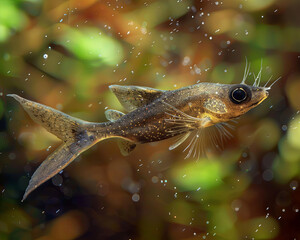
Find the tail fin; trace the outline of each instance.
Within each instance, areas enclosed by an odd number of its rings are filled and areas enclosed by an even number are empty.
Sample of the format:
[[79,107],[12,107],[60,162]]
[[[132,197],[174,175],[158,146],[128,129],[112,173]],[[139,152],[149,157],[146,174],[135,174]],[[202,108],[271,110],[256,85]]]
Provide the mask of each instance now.
[[87,126],[91,123],[72,117],[54,109],[38,103],[24,99],[17,95],[13,94],[7,95],[14,98],[19,102],[34,121],[40,124],[51,133],[55,135],[63,141],[63,144],[50,155],[43,162],[34,173],[29,182],[29,184],[24,194],[22,201],[26,199],[29,194],[43,183],[55,175],[62,170],[75,159],[78,155],[92,146],[97,142],[96,137],[87,130]]
[[15,94],[8,94],[7,96],[13,97],[15,99],[21,104],[24,109],[35,122],[41,125],[48,131],[56,136],[65,142],[71,139],[74,139],[76,132],[80,131],[81,124],[89,123],[70,116],[52,108],[32,101],[23,98]]

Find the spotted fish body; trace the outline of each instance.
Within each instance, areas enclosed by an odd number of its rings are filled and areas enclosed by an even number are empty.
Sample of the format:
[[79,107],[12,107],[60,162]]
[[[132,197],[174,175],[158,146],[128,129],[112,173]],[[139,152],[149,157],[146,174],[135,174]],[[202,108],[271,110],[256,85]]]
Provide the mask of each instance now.
[[[132,86],[127,87],[114,85],[109,87],[117,96],[124,107],[131,112],[125,115],[121,116],[114,122],[105,123],[104,128],[106,137],[121,137],[136,143],[144,143],[162,140],[197,129],[207,127],[236,118],[257,105],[267,97],[268,93],[264,88],[252,87],[250,93],[254,99],[248,99],[247,103],[242,105],[238,105],[229,101],[229,93],[231,89],[237,88],[241,85],[231,85],[207,83],[198,84],[172,91],[162,91],[149,88]],[[179,128],[181,131],[174,131]],[[143,92],[144,96],[140,93]]]
[[201,83],[171,91],[165,91],[146,87],[113,85],[109,87],[128,113],[127,114],[114,110],[107,110],[105,114],[109,122],[101,123],[88,122],[75,118],[49,107],[20,97],[14,94],[8,95],[17,99],[34,121],[40,124],[63,141],[62,145],[51,154],[47,158],[34,173],[24,194],[23,200],[36,188],[62,170],[81,153],[100,141],[110,138],[117,138],[118,144],[123,155],[127,155],[139,144],[163,140],[176,136],[180,136],[180,140],[169,148],[174,149],[187,139],[191,133],[212,126],[216,126],[240,116],[262,102],[268,95],[267,88],[263,87],[251,86],[244,84],[228,84]]

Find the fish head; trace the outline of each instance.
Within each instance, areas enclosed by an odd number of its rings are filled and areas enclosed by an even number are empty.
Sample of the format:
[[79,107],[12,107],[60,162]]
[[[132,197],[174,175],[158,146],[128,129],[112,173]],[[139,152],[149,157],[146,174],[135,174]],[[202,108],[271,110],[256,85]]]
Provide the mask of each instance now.
[[252,86],[244,84],[219,84],[216,86],[209,85],[213,88],[206,92],[209,97],[207,97],[203,104],[203,106],[208,115],[209,115],[214,119],[214,123],[220,122],[224,122],[238,117],[249,111],[251,109],[257,106],[265,100],[269,96],[268,88],[262,87]]

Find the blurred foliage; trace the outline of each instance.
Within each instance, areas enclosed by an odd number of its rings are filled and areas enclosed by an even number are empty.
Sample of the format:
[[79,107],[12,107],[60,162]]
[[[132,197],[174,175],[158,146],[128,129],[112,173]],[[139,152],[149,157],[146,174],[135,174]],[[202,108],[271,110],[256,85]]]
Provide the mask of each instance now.
[[[299,190],[300,162],[300,14],[300,2],[296,0],[234,0],[212,1],[151,0],[147,1],[131,0],[0,0],[0,239],[37,239],[41,240],[64,239],[228,239],[300,239],[300,194]],[[245,56],[251,64],[251,73],[246,83],[252,84],[254,75],[258,73],[263,59],[262,85],[282,77],[273,87],[267,100],[238,120],[233,138],[227,142],[224,150],[207,158],[195,159],[185,159],[181,149],[168,151],[173,139],[156,143],[141,145],[128,157],[121,157],[115,141],[106,141],[87,151],[65,170],[44,184],[22,204],[21,197],[34,170],[58,144],[58,140],[39,126],[33,123],[17,103],[6,97],[6,93],[15,93],[58,109],[77,117],[91,121],[105,121],[104,112],[107,108],[124,110],[107,87],[111,84],[138,85],[164,89],[174,89],[204,81],[226,83],[240,83],[244,72]]]

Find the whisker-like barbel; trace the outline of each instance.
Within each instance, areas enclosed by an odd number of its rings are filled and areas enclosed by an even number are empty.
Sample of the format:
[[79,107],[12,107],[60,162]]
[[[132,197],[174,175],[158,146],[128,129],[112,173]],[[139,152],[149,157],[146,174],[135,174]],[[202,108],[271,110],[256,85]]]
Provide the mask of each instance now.
[[280,77],[276,79],[270,86],[265,89],[270,90],[275,83],[281,79],[281,77]]
[[245,67],[244,74],[241,84],[245,84],[245,82],[250,72],[250,68],[251,64],[249,63],[248,65],[248,61],[247,58],[245,58],[246,62]]

